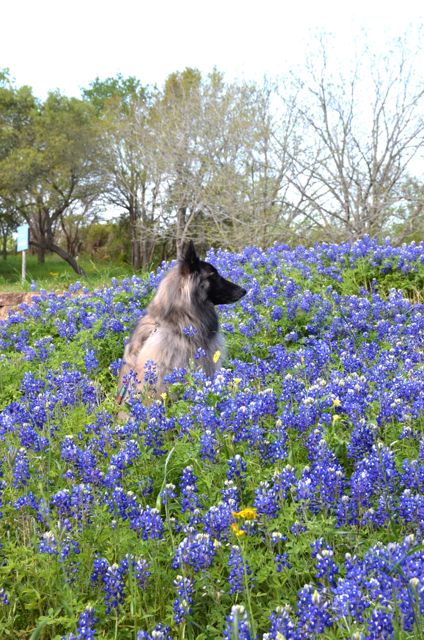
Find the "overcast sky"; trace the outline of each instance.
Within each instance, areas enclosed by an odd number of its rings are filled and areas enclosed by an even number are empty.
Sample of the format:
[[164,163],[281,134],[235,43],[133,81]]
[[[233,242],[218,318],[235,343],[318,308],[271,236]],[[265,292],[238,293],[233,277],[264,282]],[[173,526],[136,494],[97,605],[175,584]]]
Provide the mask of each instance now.
[[134,75],[144,84],[162,84],[168,74],[192,66],[209,73],[214,67],[224,72],[227,79],[261,80],[265,75],[274,77],[284,73],[294,64],[301,64],[307,47],[316,31],[334,32],[339,47],[349,52],[362,28],[369,32],[372,42],[382,46],[385,38],[402,34],[411,24],[424,23],[424,3],[411,0],[396,1],[364,0],[339,1],[323,0],[118,0],[111,2],[105,0],[4,0],[1,4],[0,67],[9,69],[18,86],[25,84],[32,86],[36,95],[43,98],[49,90],[58,89],[67,96],[80,95],[80,89],[87,86],[97,77],[103,79],[120,73],[125,76]]

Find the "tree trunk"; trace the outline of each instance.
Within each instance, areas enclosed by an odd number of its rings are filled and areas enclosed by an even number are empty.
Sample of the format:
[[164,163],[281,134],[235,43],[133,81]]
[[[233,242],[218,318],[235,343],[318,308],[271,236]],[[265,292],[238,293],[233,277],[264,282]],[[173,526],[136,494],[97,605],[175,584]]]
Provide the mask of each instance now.
[[137,209],[135,204],[131,203],[129,209],[129,225],[130,231],[131,253],[131,263],[134,270],[140,270],[141,266],[140,240],[138,236],[139,227],[138,222]]
[[50,250],[58,255],[69,264],[76,273],[83,276],[86,274],[75,258],[53,242],[48,242],[45,246],[39,245],[36,241],[31,241],[31,245],[35,246],[38,253],[41,248],[44,254],[46,250]]
[[35,248],[37,248],[37,259],[39,264],[44,264],[45,262],[45,257],[46,251],[44,247],[40,245],[39,245]]
[[177,213],[176,238],[176,247],[177,257],[181,256],[182,247],[184,240],[184,234],[186,222],[187,206],[180,206]]
[[7,235],[3,235],[2,242],[2,254],[3,260],[7,260]]

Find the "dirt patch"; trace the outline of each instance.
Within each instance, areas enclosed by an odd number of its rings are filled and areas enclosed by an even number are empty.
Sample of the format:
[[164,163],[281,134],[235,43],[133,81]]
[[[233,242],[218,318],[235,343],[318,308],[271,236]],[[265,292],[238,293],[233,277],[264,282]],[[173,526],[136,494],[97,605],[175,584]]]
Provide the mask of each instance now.
[[0,293],[0,319],[5,319],[9,313],[13,310],[19,305],[23,303],[30,304],[34,296],[39,296],[39,292],[27,292],[23,293],[9,292]]

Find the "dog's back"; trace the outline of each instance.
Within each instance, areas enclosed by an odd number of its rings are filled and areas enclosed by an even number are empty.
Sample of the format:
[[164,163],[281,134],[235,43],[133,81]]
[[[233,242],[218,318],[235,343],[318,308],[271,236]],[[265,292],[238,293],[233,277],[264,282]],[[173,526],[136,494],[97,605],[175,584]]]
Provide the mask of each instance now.
[[214,354],[218,351],[223,351],[224,342],[219,330],[219,323],[214,304],[224,304],[238,300],[246,293],[244,289],[222,278],[213,266],[199,260],[191,242],[179,262],[163,279],[154,298],[146,310],[146,314],[138,323],[125,348],[123,365],[120,373],[118,402],[122,401],[127,392],[129,376],[133,370],[137,379],[136,388],[141,389],[148,384],[154,395],[160,395],[165,387],[164,378],[175,369],[186,367],[191,363],[195,366],[203,369],[208,376],[212,376],[220,364],[214,362]]

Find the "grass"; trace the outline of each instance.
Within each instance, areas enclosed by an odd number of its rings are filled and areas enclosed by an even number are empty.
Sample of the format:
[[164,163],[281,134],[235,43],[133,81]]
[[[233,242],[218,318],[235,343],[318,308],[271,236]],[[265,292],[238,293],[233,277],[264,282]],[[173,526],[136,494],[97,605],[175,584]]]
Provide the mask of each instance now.
[[121,264],[114,264],[100,261],[96,262],[86,257],[82,258],[80,263],[87,275],[81,277],[63,260],[53,254],[47,256],[44,264],[38,263],[37,255],[26,255],[26,277],[24,282],[21,281],[22,265],[22,257],[18,254],[8,256],[7,260],[0,259],[0,292],[26,292],[31,290],[32,281],[36,283],[37,289],[56,290],[67,289],[69,285],[77,281],[92,289],[107,285],[113,277],[120,278],[131,276],[134,272],[129,265]]
[[[241,640],[270,632],[270,614],[291,606],[290,617],[306,639],[343,640],[350,638],[418,640],[424,639],[415,578],[423,576],[422,523],[417,508],[407,512],[403,501],[422,498],[422,476],[418,477],[424,427],[422,407],[422,315],[417,303],[424,271],[420,261],[407,273],[359,264],[341,270],[338,278],[312,267],[311,256],[286,265],[284,253],[270,251],[266,261],[260,251],[247,260],[221,256],[220,271],[253,289],[241,304],[219,310],[231,360],[212,387],[187,374],[184,384],[176,381],[162,402],[146,406],[135,401],[130,422],[118,421],[115,402],[116,376],[110,365],[121,357],[124,337],[151,297],[154,278],[80,296],[46,296],[3,329],[0,373],[0,507],[0,638],[42,640],[81,639],[93,636],[75,634],[79,618],[89,606],[96,610],[95,639],[138,640],[137,632],[149,631],[142,639],[207,640],[221,638],[233,605],[243,605],[253,630],[252,636],[241,635],[235,623],[228,638]],[[41,268],[32,256],[28,269],[40,288],[62,289],[79,279],[90,288],[101,287],[113,276],[132,274],[124,267],[83,263],[89,275],[84,280],[52,256]],[[344,583],[351,557],[356,565],[363,613],[337,617],[335,585],[346,588],[346,603],[352,594]],[[174,566],[180,544],[210,530],[214,539],[212,563],[197,567],[198,553]],[[179,623],[174,618],[175,580],[179,574],[194,581],[194,595],[190,613]],[[394,635],[372,635],[367,629],[373,612],[393,614]],[[334,610],[334,621],[321,632],[308,631],[312,613],[320,623],[320,602]],[[408,596],[416,608],[415,627],[405,627],[399,596]],[[5,286],[19,287],[19,257],[14,257],[3,272]],[[151,575],[142,588],[137,583],[133,561],[147,561]],[[240,553],[238,585],[231,573],[230,555],[236,546]],[[258,513],[252,522],[231,512],[238,493],[237,513],[256,506]],[[157,538],[149,523],[157,508],[164,532]],[[399,557],[393,551],[413,532],[416,542]],[[93,576],[94,563],[102,558],[109,568],[95,580]],[[311,548],[322,538],[325,542],[321,557],[312,557]],[[122,593],[122,602],[108,609],[113,588]],[[171,626],[170,636],[152,632],[159,622]],[[281,478],[292,477],[286,491],[273,492]],[[387,582],[394,587],[388,602],[379,595]],[[310,584],[313,599],[300,601],[299,592]],[[397,281],[403,285],[404,296],[389,292]],[[269,640],[288,637],[282,626]],[[182,481],[190,468],[196,479]],[[350,500],[344,516],[342,494]],[[1,604],[3,588],[11,605]],[[334,579],[331,574],[333,560],[339,571]],[[369,288],[377,289],[381,297],[370,295]],[[365,504],[361,501],[365,491],[371,492]],[[224,503],[223,520],[216,509]],[[93,352],[99,364],[89,364]],[[385,552],[377,558],[376,544]]]

